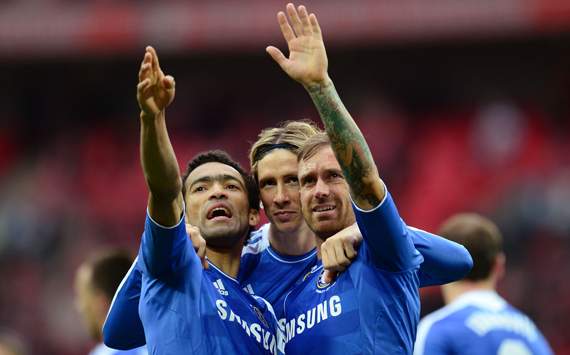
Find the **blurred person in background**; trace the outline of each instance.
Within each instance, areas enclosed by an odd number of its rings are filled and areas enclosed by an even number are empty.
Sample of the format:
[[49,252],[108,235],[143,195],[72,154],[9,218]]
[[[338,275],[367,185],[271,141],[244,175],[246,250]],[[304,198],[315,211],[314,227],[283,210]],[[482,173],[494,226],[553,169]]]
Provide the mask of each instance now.
[[26,355],[29,353],[26,346],[20,337],[12,332],[8,331],[0,331],[0,355]]
[[512,306],[495,292],[497,284],[505,272],[505,257],[502,236],[497,226],[490,220],[480,215],[464,213],[452,216],[442,224],[439,234],[448,239],[464,245],[473,257],[474,266],[470,273],[462,280],[442,286],[442,290],[445,306],[423,318],[419,325],[414,355],[443,355],[447,354],[484,355],[488,354],[509,355],[547,355],[553,353],[548,343],[531,319]]
[[96,341],[100,343],[91,351],[90,355],[103,355],[120,354],[143,355],[147,354],[146,348],[139,348],[127,351],[116,350],[109,348],[102,343],[102,326],[116,290],[131,266],[132,259],[126,252],[120,251],[111,251],[97,254],[85,261],[79,268],[76,274],[75,284],[76,300],[76,305],[82,317],[86,327],[91,337]]

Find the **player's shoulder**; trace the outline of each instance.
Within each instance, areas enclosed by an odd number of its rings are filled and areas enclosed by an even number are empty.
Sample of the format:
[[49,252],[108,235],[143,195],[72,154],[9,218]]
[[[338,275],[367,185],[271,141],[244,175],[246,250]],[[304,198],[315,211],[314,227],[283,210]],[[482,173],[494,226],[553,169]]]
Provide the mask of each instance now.
[[473,309],[469,303],[465,302],[454,302],[443,307],[427,315],[419,322],[418,329],[418,337],[422,336],[426,336],[430,333],[440,333],[445,332],[451,329],[458,330],[464,324],[464,320]]
[[495,293],[490,291],[474,291],[463,295],[449,304],[427,315],[419,322],[418,329],[418,339],[429,336],[427,334],[437,334],[447,332],[452,332],[457,335],[461,330],[465,328],[465,320],[471,316],[475,312],[482,309],[494,311],[494,312],[506,309],[510,305]]
[[451,304],[429,314],[420,320],[417,330],[415,344],[414,354],[422,354],[427,353],[426,350],[436,348],[440,349],[453,347],[452,342],[459,338],[461,334],[465,331],[464,323],[463,321],[465,316],[466,310],[464,306],[456,304]]

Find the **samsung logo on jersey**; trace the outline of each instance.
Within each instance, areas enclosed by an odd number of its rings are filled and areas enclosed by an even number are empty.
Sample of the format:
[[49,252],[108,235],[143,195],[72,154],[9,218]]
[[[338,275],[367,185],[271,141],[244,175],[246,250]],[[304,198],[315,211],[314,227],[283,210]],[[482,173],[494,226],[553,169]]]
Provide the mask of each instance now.
[[304,331],[313,327],[326,319],[339,316],[342,312],[341,298],[336,295],[331,297],[323,302],[292,319],[285,323],[286,333],[286,343],[296,335],[303,333]]
[[537,338],[537,333],[536,328],[534,325],[526,316],[513,313],[499,313],[477,312],[469,317],[466,321],[467,326],[480,336],[483,336],[487,333],[494,330],[502,330],[518,334],[527,338],[528,340],[533,341]]
[[218,314],[222,320],[239,323],[249,337],[253,337],[258,343],[263,344],[264,349],[269,351],[274,354],[284,353],[284,342],[281,338],[277,339],[275,335],[265,330],[260,324],[256,323],[249,324],[230,309],[225,301],[219,298],[216,303]]

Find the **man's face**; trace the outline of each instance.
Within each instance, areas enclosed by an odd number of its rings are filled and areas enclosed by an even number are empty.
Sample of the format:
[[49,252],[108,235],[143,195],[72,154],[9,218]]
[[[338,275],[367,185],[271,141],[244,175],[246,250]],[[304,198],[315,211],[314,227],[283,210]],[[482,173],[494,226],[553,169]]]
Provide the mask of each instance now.
[[299,163],[299,170],[300,192],[303,215],[309,226],[318,237],[324,240],[348,226],[354,224],[355,218],[351,205],[348,185],[342,174],[340,166],[330,146],[323,146],[313,156]]
[[258,163],[258,176],[260,196],[266,214],[272,225],[277,231],[287,233],[296,233],[304,223],[303,216],[301,212],[298,177],[298,165],[296,155],[290,151],[285,149],[276,149],[263,157]]
[[186,181],[186,194],[185,199],[188,222],[198,228],[209,246],[226,248],[230,248],[243,241],[251,225],[256,225],[258,216],[255,210],[250,209],[247,190],[243,178],[237,170],[225,164],[216,162],[210,162],[199,166],[191,172]]

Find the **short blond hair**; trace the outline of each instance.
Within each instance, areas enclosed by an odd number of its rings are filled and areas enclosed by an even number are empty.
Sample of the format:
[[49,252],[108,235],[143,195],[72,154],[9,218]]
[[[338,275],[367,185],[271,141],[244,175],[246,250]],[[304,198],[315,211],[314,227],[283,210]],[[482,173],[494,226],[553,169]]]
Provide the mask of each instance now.
[[332,146],[330,140],[326,132],[320,132],[314,135],[307,140],[303,145],[299,151],[297,157],[299,162],[303,160],[307,160],[313,156],[321,149],[328,146]]
[[303,145],[313,136],[323,132],[312,121],[306,120],[299,120],[297,121],[288,121],[282,122],[279,126],[265,129],[261,131],[256,142],[252,144],[249,154],[251,172],[257,182],[258,172],[258,162],[268,153],[274,149],[286,149],[297,155],[298,155]]

